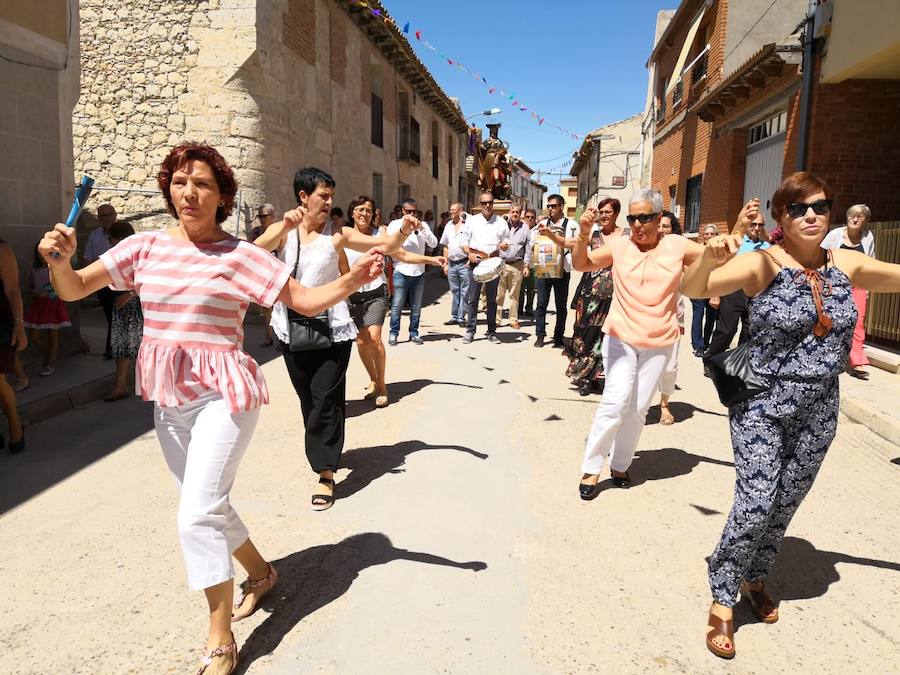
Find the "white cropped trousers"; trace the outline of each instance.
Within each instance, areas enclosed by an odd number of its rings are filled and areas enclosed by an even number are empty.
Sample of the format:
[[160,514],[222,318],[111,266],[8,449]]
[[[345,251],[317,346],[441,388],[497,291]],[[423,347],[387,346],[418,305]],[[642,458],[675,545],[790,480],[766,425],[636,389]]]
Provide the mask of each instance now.
[[235,413],[229,411],[225,402],[217,392],[176,408],[155,406],[154,416],[156,432],[167,464],[175,478],[180,492],[177,524],[190,589],[201,590],[228,580],[235,576],[231,554],[248,539],[249,533],[230,503],[229,496],[241,460],[251,440],[259,415],[259,409]]
[[670,368],[678,347],[677,343],[660,348],[641,348],[632,346],[613,336],[607,335],[603,341],[601,349],[605,375],[604,391],[588,436],[582,468],[583,473],[595,475],[601,472],[608,458],[611,470],[621,473],[627,471],[633,460],[649,407],[660,385],[660,380],[664,372]]

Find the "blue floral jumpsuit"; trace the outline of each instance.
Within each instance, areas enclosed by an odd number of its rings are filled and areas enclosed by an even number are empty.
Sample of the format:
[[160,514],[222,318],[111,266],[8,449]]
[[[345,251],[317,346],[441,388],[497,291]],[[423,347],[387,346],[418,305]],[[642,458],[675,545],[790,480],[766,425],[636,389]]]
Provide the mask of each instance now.
[[818,317],[812,284],[802,270],[781,267],[770,285],[752,300],[749,307],[751,362],[756,373],[769,377],[773,385],[769,391],[731,406],[729,413],[736,472],[734,502],[720,540],[708,564],[709,582],[714,600],[725,607],[736,605],[741,579],[754,583],[766,579],[794,513],[811,487],[836,431],[839,407],[838,377],[846,364],[857,315],[849,279],[842,271],[828,263],[819,272],[822,308],[832,321],[831,331],[820,337],[813,333]]

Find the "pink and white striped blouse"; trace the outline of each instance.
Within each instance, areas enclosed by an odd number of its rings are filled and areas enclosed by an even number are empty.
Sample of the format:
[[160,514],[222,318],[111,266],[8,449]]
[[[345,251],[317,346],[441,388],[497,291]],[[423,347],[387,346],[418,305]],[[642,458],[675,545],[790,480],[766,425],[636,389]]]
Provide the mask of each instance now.
[[135,290],[140,297],[144,319],[144,332],[136,366],[138,390],[144,400],[152,400],[165,407],[182,405],[212,391],[220,392],[232,412],[251,410],[269,401],[268,389],[258,364],[243,349],[243,321],[250,302],[271,307],[289,278],[290,270],[266,251],[246,241],[231,239],[205,244],[174,238],[163,231],[130,235],[100,257],[112,280],[111,287],[117,290]]

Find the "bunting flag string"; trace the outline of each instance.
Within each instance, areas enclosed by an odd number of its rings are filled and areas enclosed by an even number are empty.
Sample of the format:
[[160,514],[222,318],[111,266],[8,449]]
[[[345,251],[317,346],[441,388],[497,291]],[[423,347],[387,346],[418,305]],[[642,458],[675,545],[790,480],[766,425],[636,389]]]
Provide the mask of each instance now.
[[[559,131],[577,140],[583,139],[584,135],[572,131],[548,119],[531,109],[518,99],[515,93],[509,94],[488,82],[484,76],[471,70],[459,61],[443,53],[434,45],[423,37],[423,29],[417,29],[412,31],[416,41],[429,50],[433,52],[450,66],[454,66],[459,70],[488,86],[488,93],[492,95],[496,94],[512,102],[512,106],[521,112],[530,111],[532,118],[541,126],[545,121]],[[409,36],[411,32],[411,25],[409,21],[401,25],[380,8],[371,6],[365,0],[355,0],[356,5],[370,11],[372,15],[395,27],[403,34]]]

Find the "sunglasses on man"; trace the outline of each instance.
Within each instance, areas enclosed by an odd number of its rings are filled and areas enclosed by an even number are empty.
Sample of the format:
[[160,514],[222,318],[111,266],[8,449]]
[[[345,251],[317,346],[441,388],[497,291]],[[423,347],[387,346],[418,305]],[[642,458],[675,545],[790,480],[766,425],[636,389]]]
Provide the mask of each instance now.
[[491,201],[480,201],[480,204],[483,205],[491,205],[495,202]]
[[823,199],[810,203],[799,202],[789,204],[786,208],[787,213],[793,218],[802,218],[811,207],[816,215],[824,215],[830,212],[833,201],[832,199]]
[[645,213],[633,215],[627,215],[626,219],[629,225],[634,225],[635,221],[638,221],[642,224],[647,224],[659,215],[658,211],[653,213]]

